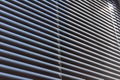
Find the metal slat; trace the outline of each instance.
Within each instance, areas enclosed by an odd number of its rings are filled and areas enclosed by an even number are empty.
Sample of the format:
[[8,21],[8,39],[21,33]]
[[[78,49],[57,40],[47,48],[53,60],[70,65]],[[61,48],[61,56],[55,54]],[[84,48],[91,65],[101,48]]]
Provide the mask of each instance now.
[[0,75],[2,80],[2,76],[4,80],[4,77],[6,77],[6,79],[10,79],[8,80],[13,79],[19,80],[17,79],[26,80],[33,80],[28,78],[27,78],[14,75],[2,72],[1,73]]

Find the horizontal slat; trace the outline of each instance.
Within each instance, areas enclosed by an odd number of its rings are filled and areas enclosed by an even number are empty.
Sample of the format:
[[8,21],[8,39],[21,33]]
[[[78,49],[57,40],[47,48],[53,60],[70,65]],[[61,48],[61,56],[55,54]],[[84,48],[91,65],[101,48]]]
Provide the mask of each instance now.
[[28,78],[27,78],[14,75],[8,74],[9,73],[0,72],[1,74],[0,75],[2,80],[2,77],[6,77],[6,79],[12,80],[10,79],[15,79],[28,80],[33,80]]
[[18,72],[28,74],[32,76],[33,76],[33,75],[38,77],[42,77],[46,79],[58,79],[58,80],[60,79],[56,78],[44,75],[33,72],[31,72],[29,71],[16,68],[5,65],[2,64],[0,65],[1,69],[5,69],[8,70],[6,69],[12,70],[16,72]]

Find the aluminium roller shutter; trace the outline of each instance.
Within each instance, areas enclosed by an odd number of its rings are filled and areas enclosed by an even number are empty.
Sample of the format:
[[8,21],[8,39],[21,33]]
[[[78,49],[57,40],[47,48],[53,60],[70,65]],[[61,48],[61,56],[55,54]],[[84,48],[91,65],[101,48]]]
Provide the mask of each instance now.
[[119,11],[117,5],[116,0],[20,0],[1,0],[1,15],[0,22],[1,20],[0,31],[0,72],[1,70],[0,76],[0,80],[120,80],[120,18]]

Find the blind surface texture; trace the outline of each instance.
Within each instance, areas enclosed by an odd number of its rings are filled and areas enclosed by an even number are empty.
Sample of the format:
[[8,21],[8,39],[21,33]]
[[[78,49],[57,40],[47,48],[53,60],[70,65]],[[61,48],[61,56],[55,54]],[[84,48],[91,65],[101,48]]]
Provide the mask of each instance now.
[[120,14],[118,6],[115,0],[0,0],[1,5],[0,30],[0,80],[120,80]]

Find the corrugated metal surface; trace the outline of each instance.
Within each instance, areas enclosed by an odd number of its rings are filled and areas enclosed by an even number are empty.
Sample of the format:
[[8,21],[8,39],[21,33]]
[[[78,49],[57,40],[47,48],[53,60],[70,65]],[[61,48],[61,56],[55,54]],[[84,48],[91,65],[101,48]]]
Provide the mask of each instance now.
[[14,0],[9,1],[1,0],[1,20],[0,18],[1,23],[0,30],[1,34],[0,39],[1,43],[0,56],[1,61],[0,62],[1,79],[4,80],[44,80],[119,80],[120,78],[120,30],[120,25],[119,20],[120,22],[120,16],[115,1],[109,0],[53,0],[47,1],[49,0],[43,0],[39,1],[37,0],[33,0],[29,1],[25,0],[18,1]]

